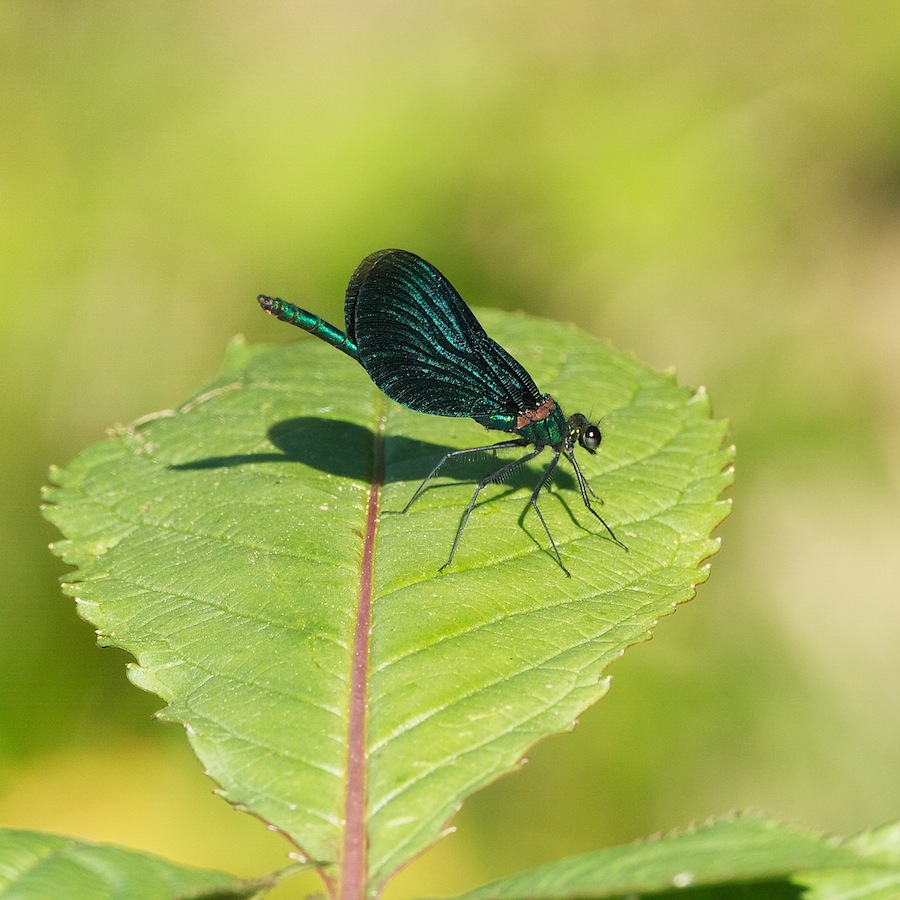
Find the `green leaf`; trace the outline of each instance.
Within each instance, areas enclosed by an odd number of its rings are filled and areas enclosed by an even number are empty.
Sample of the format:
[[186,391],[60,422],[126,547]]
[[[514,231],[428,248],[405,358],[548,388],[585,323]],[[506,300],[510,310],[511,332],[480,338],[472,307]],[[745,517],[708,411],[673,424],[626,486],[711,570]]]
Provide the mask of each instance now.
[[452,566],[439,575],[481,467],[453,467],[403,515],[395,515],[444,452],[497,439],[469,420],[425,416],[391,403],[374,387],[361,367],[312,337],[277,349],[232,343],[220,378],[178,410],[148,418],[85,450],[66,470],[53,470],[47,515],[66,536],[54,549],[80,571],[66,588],[106,642],[125,648],[138,659],[131,680],[166,699],[165,717],[185,724],[194,748],[225,797],[280,829],[336,883],[347,878],[376,887],[441,836],[465,797],[517,766],[526,750],[540,738],[564,730],[608,689],[603,669],[706,580],[705,561],[719,546],[709,534],[730,510],[719,494],[732,482],[732,450],[722,446],[726,425],[711,418],[706,393],[689,391],[573,328],[532,318],[486,312],[481,321],[567,411],[603,416],[604,443],[595,457],[581,453],[582,468],[605,503],[602,514],[630,550],[616,546],[583,507],[574,477],[561,466],[541,508],[573,577],[565,578],[527,501],[541,470],[532,464],[486,495],[472,514]]
[[857,866],[841,868],[836,864],[819,871],[812,871],[800,874],[794,880],[808,889],[804,895],[807,900],[896,900],[900,895],[900,822],[894,822],[851,838],[846,843],[847,848],[855,853],[858,859]]
[[21,830],[0,829],[0,895],[9,900],[45,900],[52,897],[64,897],[68,900],[95,900],[128,898],[132,900],[172,898],[222,900],[255,897],[272,884],[249,883],[220,872],[200,870],[174,864],[150,855],[112,846],[95,844],[70,838]]
[[793,884],[815,885],[815,891],[801,895],[810,900],[886,900],[900,896],[900,855],[897,851],[900,827],[892,824],[893,854],[886,854],[881,840],[878,849],[871,847],[872,835],[862,836],[845,841],[788,826],[762,817],[748,816],[709,823],[690,831],[670,834],[653,841],[611,848],[555,862],[511,876],[462,895],[456,900],[516,900],[525,896],[533,900],[598,900],[627,897],[683,897],[721,898],[732,897],[751,898],[800,897]]

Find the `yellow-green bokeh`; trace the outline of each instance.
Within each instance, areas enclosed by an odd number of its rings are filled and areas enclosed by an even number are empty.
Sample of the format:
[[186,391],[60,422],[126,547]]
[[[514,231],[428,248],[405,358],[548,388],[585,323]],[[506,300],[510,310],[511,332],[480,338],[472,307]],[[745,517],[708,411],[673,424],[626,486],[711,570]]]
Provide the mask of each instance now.
[[253,299],[261,290],[294,299],[338,322],[346,279],[364,254],[384,246],[406,246],[438,264],[469,300],[571,320],[659,368],[674,366],[685,383],[707,385],[718,414],[730,417],[739,451],[734,513],[720,532],[725,544],[697,601],[662,623],[652,645],[635,648],[615,668],[612,692],[574,732],[536,747],[529,767],[470,800],[457,820],[459,832],[399,876],[393,896],[446,893],[531,864],[750,806],[844,834],[900,815],[900,653],[900,8],[892,3],[768,1],[752,4],[636,2],[42,3],[11,0],[0,11],[0,404],[0,525],[4,555],[0,637],[0,824],[51,829],[153,850],[184,861],[258,874],[283,862],[282,840],[214,798],[177,730],[150,720],[159,703],[126,683],[124,653],[98,650],[54,582],[64,569],[45,550],[54,533],[37,515],[37,494],[48,464],[66,462],[108,426],[178,403],[211,376],[232,333],[273,341],[293,338],[260,313]]

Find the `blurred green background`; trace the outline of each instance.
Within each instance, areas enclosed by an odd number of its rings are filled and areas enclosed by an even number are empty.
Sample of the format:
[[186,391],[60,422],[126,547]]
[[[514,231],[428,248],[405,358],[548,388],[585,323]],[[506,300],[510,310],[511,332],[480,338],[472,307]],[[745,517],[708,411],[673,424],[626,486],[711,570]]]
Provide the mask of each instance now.
[[576,732],[538,745],[525,769],[471,799],[455,822],[460,830],[396,879],[391,896],[450,892],[560,855],[625,841],[738,808],[760,808],[796,822],[846,834],[900,815],[900,16],[898,4],[788,0],[742,4],[675,2],[38,3],[6,1],[0,10],[0,365],[3,379],[0,501],[4,574],[0,647],[0,824],[60,831],[149,850],[187,862],[255,875],[284,863],[282,839],[215,797],[179,730],[151,720],[161,702],[126,683],[124,652],[100,650],[55,583],[65,568],[45,550],[55,535],[36,510],[48,464],[64,464],[109,425],[177,404],[215,374],[226,340],[238,331],[257,342],[295,339],[260,313],[254,299],[260,290],[291,298],[339,322],[344,286],[362,256],[384,246],[408,247],[436,263],[470,301],[570,320],[657,368],[675,367],[684,384],[708,386],[717,414],[730,417],[739,454],[735,504],[708,586],[614,667],[611,695],[586,715]]

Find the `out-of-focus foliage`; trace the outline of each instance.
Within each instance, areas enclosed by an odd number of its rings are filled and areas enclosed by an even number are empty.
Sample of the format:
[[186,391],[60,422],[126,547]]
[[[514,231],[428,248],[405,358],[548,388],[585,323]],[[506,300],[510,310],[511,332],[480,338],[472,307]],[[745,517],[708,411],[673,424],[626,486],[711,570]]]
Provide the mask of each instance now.
[[749,805],[846,834],[897,815],[900,536],[900,9],[891,3],[767,1],[748,8],[704,0],[682,4],[518,3],[35,4],[10,0],[0,13],[0,368],[0,493],[4,620],[0,635],[0,816],[8,823],[122,843],[200,865],[256,874],[283,861],[283,844],[212,797],[175,731],[149,721],[157,702],[127,686],[119,651],[100,652],[54,583],[62,568],[44,549],[54,532],[37,516],[37,494],[49,463],[64,463],[108,426],[176,403],[214,372],[225,340],[242,329],[253,339],[288,339],[252,302],[259,290],[289,296],[338,321],[345,281],[363,255],[382,246],[406,246],[438,264],[468,300],[572,320],[659,368],[675,366],[684,383],[707,385],[720,415],[730,416],[739,450],[735,507],[711,581],[654,642],[615,666],[611,694],[572,735],[540,746],[525,771],[474,797],[457,821],[460,832],[397,881],[396,894],[459,890],[517,868]]

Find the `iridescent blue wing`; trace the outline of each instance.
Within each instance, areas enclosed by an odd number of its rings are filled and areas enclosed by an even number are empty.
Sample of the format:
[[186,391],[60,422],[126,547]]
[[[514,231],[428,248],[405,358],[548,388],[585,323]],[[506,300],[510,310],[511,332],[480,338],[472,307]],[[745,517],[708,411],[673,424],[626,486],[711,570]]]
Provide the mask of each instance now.
[[528,373],[511,355],[489,337],[455,289],[435,267],[414,254],[403,250],[382,250],[367,257],[356,270],[347,289],[345,308],[346,331],[358,347],[360,361],[374,382],[388,397],[413,410],[437,415],[466,417],[511,416],[539,405],[542,395]]

